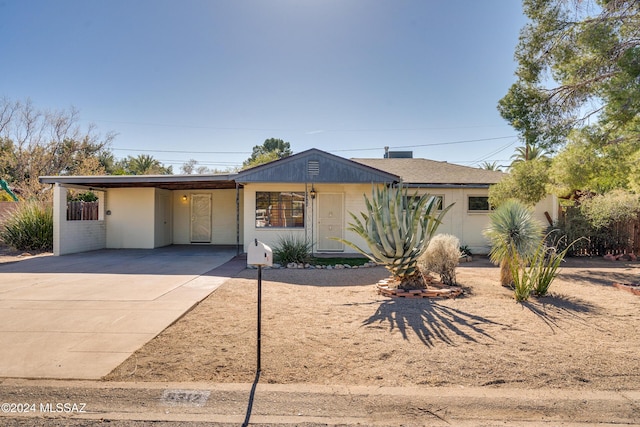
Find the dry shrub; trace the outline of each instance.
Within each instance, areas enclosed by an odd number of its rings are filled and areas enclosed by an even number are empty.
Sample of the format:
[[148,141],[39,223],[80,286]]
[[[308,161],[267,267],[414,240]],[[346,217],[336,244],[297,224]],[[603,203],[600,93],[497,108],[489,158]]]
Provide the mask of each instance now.
[[421,257],[419,261],[420,268],[425,272],[430,272],[437,273],[440,277],[442,283],[448,285],[456,285],[456,275],[455,270],[461,256],[459,239],[453,235],[445,234],[440,234],[434,236],[425,252]]

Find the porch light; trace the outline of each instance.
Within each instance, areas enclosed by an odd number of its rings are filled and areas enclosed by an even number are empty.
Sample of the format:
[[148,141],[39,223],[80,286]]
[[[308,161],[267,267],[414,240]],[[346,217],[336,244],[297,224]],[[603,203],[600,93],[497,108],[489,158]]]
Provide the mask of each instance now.
[[310,195],[311,199],[315,199],[317,194],[316,190],[315,190],[312,185],[312,187],[310,191]]
[[182,200],[186,202],[188,199],[187,195],[183,195],[182,198]]

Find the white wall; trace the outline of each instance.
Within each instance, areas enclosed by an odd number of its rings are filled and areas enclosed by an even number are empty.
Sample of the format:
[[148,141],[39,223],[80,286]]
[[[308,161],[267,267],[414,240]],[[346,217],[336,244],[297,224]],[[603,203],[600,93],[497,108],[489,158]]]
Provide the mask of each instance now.
[[104,219],[105,196],[103,192],[94,191],[99,197],[99,220],[91,221],[85,221],[81,220],[71,221],[67,221],[67,196],[68,190],[60,185],[55,185],[54,190],[54,247],[53,251],[55,256],[101,249],[106,248],[106,225]]
[[[438,229],[437,234],[452,234],[460,240],[461,245],[466,245],[475,254],[487,254],[490,249],[489,243],[483,234],[483,230],[488,227],[490,212],[474,211],[468,211],[468,197],[473,196],[488,196],[488,189],[450,188],[446,189],[419,189],[417,194],[424,194],[439,195],[444,197],[444,206],[455,203],[443,218],[443,222]],[[312,240],[317,241],[316,198],[307,208],[307,215],[306,219],[307,229],[265,228],[255,228],[255,195],[257,191],[290,191],[305,192],[305,184],[249,184],[244,187],[244,218],[243,227],[245,231],[244,248],[255,238],[273,247],[282,235],[295,235]],[[349,212],[358,213],[366,210],[363,195],[371,196],[371,184],[314,184],[314,189],[318,192],[343,193],[345,197],[344,216],[345,231],[343,237],[366,250],[366,243],[356,234],[347,230],[349,222],[353,222]],[[536,207],[535,217],[546,226],[548,222],[543,213],[547,212],[555,219],[554,198],[550,196]],[[344,253],[350,253],[358,252],[349,246],[345,246]],[[313,240],[311,236],[311,228],[312,214],[314,223]],[[311,190],[311,185],[307,184],[307,191]],[[414,190],[410,189],[408,194],[413,194]]]
[[155,188],[117,188],[108,190],[106,208],[110,213],[105,216],[107,229],[106,247],[116,249],[127,248],[150,249],[155,247],[154,233],[155,229]]
[[[173,191],[172,199],[173,201],[173,244],[190,244],[190,201],[193,194],[211,194],[212,202],[212,240],[211,244],[222,245],[236,245],[237,222],[236,215],[236,189],[219,189],[217,190],[203,190]],[[240,241],[242,244],[243,234],[242,226],[243,224],[243,191],[241,188],[240,193]],[[185,201],[182,196],[187,196]]]

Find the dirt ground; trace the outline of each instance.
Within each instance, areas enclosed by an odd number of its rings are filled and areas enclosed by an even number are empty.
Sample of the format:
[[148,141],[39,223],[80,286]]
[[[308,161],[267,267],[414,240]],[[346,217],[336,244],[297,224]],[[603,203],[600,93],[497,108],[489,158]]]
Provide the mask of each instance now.
[[[511,292],[498,284],[499,271],[484,258],[475,258],[472,262],[461,264],[457,270],[458,283],[466,290],[464,296],[451,300],[413,300],[381,297],[375,292],[374,283],[389,275],[383,267],[352,270],[263,270],[261,382],[279,384],[295,383],[394,386],[451,386],[536,389],[550,388],[603,390],[640,389],[640,297],[613,287],[612,282],[640,283],[640,262],[611,262],[600,259],[570,259],[563,265],[560,275],[551,287],[551,296],[516,304]],[[254,379],[256,363],[257,270],[244,270],[238,277],[228,281],[185,316],[134,354],[105,379],[111,381],[201,381],[249,383]]]
[[0,241],[0,264],[19,261],[23,259],[29,258],[34,256],[38,256],[50,254],[51,253],[39,251],[19,251],[4,244]]

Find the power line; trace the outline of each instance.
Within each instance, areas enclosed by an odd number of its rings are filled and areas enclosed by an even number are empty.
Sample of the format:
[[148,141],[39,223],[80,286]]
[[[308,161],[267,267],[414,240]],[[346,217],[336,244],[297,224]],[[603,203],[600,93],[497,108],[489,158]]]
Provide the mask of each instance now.
[[[414,145],[398,146],[390,146],[389,149],[412,148],[424,147],[431,146],[435,146],[450,145],[467,143],[476,142],[513,138],[517,137],[514,135],[506,136],[487,138],[469,140],[453,141],[437,143],[419,144]],[[340,152],[361,151],[365,151],[380,150],[385,148],[383,147],[379,147],[375,148],[351,149],[332,150],[329,152]]]

